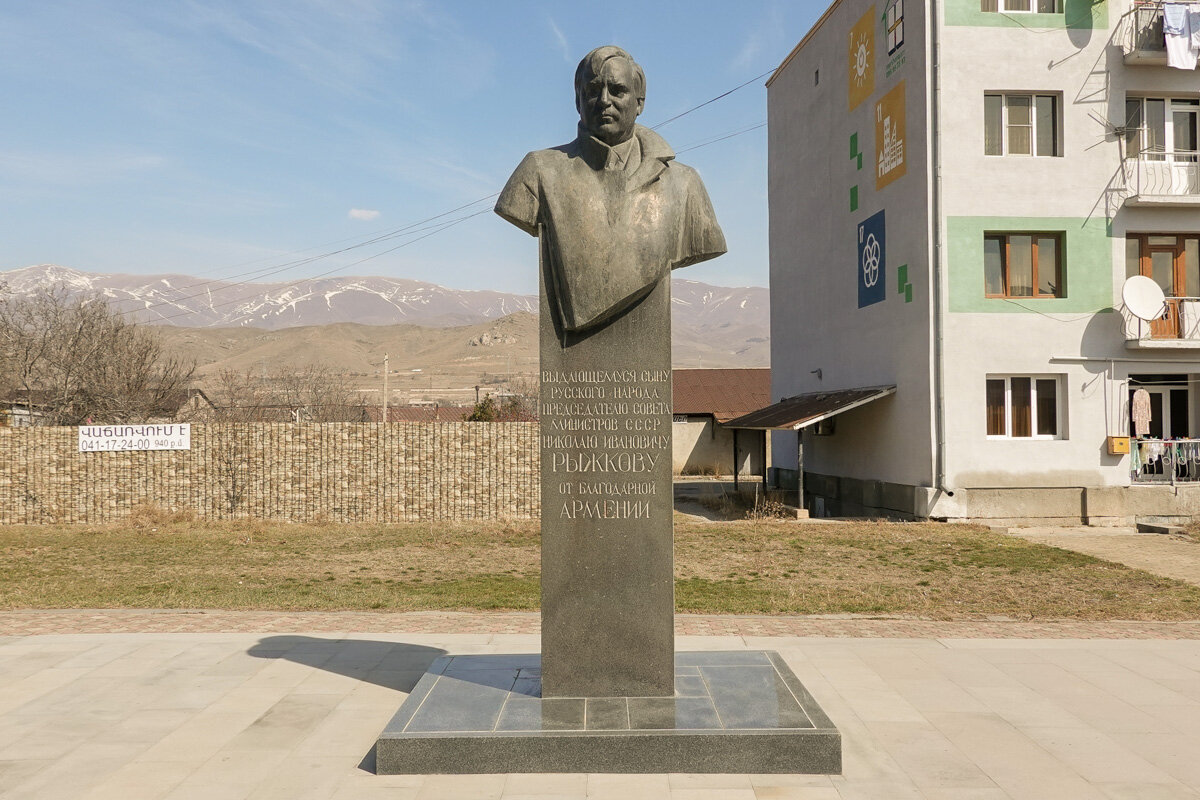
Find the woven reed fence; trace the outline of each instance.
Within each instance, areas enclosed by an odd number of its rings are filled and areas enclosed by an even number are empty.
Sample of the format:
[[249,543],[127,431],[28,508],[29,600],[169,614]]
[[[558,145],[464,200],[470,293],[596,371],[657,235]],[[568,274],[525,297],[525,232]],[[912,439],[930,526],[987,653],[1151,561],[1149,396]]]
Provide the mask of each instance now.
[[452,422],[444,423],[407,422],[401,423],[231,423],[192,425],[189,451],[78,452],[77,428],[0,428],[0,524],[101,523],[119,521],[141,505],[169,511],[191,511],[201,518],[246,518],[275,520],[383,523],[404,521],[535,518],[540,514],[538,424],[534,422],[484,423]]

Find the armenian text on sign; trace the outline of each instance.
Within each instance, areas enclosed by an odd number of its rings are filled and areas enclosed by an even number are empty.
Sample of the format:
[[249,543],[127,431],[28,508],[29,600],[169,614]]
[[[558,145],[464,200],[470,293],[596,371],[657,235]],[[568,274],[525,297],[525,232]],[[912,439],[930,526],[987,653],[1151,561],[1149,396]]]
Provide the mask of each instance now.
[[80,452],[97,452],[151,450],[190,450],[190,423],[178,424],[114,425],[84,426],[78,427],[78,444]]

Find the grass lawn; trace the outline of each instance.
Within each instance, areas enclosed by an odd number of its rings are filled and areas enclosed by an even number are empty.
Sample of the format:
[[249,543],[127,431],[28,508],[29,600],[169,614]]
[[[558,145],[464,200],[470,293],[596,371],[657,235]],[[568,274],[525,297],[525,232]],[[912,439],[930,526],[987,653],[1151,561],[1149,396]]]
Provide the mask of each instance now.
[[[536,609],[538,602],[538,534],[536,522],[402,524],[394,526],[290,524],[251,521],[204,523],[146,517],[121,526],[0,527],[0,608],[199,608],[316,610]],[[1089,557],[962,525],[873,523],[676,522],[676,607],[679,612],[797,614],[890,614],[955,619],[1002,615],[1020,618],[1127,619],[1159,620],[1200,619],[1200,588]]]

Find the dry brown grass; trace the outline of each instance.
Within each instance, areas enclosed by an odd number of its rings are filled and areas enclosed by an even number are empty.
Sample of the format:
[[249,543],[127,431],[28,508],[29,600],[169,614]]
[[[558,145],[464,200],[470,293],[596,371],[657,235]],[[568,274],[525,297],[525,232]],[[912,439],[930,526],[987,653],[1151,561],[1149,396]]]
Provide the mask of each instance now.
[[532,525],[477,525],[455,524],[382,526],[318,524],[306,525],[265,522],[186,522],[146,514],[124,526],[0,527],[0,608],[74,607],[183,607],[299,609],[369,609],[534,608],[537,602],[537,531]]
[[942,619],[985,617],[1107,619],[1200,619],[1200,588],[1077,553],[1036,544],[974,526],[919,523],[861,522],[838,524],[767,522],[693,524],[687,527],[687,536],[676,536],[676,605],[681,609],[743,613],[838,613],[914,615]]
[[[266,609],[536,609],[538,602],[538,537],[536,523],[426,523],[389,526],[190,521],[147,508],[123,526],[0,527],[0,608],[129,607]],[[682,612],[910,615],[942,619],[987,617],[1106,619],[1200,619],[1200,588],[1095,559],[969,526],[883,523],[804,524],[768,521],[724,523],[686,522],[676,523],[676,607]]]

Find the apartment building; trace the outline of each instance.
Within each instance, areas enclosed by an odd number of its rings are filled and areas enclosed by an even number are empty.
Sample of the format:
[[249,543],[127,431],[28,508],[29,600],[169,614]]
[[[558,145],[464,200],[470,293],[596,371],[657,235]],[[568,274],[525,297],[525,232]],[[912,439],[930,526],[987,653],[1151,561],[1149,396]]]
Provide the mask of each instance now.
[[[1179,66],[1178,13],[1168,5],[1111,0],[838,0],[768,80],[773,399],[894,385],[896,390],[836,416],[836,423],[775,434],[774,459],[783,474],[802,465],[809,506],[815,514],[872,514],[1003,521],[1043,520],[1108,525],[1188,517],[1200,512],[1200,166],[1197,155],[1200,71]],[[1128,276],[1151,277],[1166,297],[1151,319],[1134,318],[1121,299]]]

